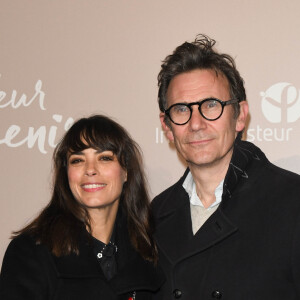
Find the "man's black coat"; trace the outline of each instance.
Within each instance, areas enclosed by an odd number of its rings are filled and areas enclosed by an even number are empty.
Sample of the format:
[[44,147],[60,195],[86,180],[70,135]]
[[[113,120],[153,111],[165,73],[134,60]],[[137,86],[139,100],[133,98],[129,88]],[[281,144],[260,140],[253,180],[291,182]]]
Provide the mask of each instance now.
[[236,140],[233,156],[224,183],[222,201],[216,212],[208,219],[194,236],[192,232],[189,198],[182,185],[187,173],[175,184],[162,193],[153,200],[152,205],[156,221],[156,234],[160,255],[160,264],[164,269],[167,279],[161,291],[154,298],[158,300],[183,299],[192,300],[196,299],[253,300],[284,300],[300,299],[300,176],[277,167],[270,163],[259,149],[251,143]]

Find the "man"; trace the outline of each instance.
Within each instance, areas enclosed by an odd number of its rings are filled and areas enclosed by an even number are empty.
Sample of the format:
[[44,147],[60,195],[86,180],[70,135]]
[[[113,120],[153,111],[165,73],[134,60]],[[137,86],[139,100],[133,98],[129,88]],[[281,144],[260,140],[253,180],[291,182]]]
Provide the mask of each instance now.
[[155,299],[184,299],[273,300],[300,299],[300,176],[277,167],[270,163],[262,151],[254,145],[241,139],[248,113],[248,106],[243,82],[230,55],[220,54],[214,50],[215,41],[204,35],[199,35],[193,43],[185,42],[164,60],[158,77],[159,91],[160,120],[169,140],[174,143],[178,152],[186,161],[188,168],[180,180],[156,197],[151,204],[156,222],[156,236],[160,257],[159,262],[166,274],[167,280],[162,290],[156,295]]

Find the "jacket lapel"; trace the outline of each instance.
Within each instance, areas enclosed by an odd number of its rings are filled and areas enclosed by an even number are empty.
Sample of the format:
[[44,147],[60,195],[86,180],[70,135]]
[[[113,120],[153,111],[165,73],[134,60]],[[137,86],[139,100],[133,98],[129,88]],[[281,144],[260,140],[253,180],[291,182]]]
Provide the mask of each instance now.
[[180,260],[185,259],[186,257],[194,255],[203,251],[221,242],[236,232],[237,232],[238,228],[226,217],[219,207],[216,211],[204,224],[195,235],[191,241],[187,244],[185,250],[184,255],[177,259]]
[[[175,208],[173,207],[169,210],[167,210],[167,213],[157,219],[157,224],[155,237],[159,248],[164,254],[167,257],[173,262],[177,260],[185,251],[185,247],[193,237],[191,220],[190,213],[190,206],[188,196],[184,190],[176,188],[170,197],[175,197],[170,202],[174,204]],[[178,202],[179,198],[182,202],[177,206],[175,202]]]
[[238,230],[238,229],[227,217],[219,207],[215,213],[209,218],[194,236],[192,232],[192,228],[190,210],[190,204],[188,195],[182,186],[182,184],[187,174],[188,169],[184,175],[174,187],[171,193],[169,194],[168,199],[164,199],[164,205],[161,209],[164,213],[160,215],[156,216],[157,227],[155,236],[160,250],[173,264],[187,257],[203,251],[215,244],[220,242]]

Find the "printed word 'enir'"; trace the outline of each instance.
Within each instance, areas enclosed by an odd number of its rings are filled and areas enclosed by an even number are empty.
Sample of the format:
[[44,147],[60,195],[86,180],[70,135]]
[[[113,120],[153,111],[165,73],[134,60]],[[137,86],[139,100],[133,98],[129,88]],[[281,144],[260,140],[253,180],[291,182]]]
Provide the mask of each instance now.
[[[29,149],[33,148],[34,145],[37,144],[38,148],[41,153],[46,154],[47,152],[45,148],[46,142],[47,130],[47,126],[43,125],[36,129],[33,127],[29,127],[26,136],[21,138],[21,140],[16,141],[19,136],[21,132],[21,128],[17,125],[11,125],[7,130],[4,138],[0,140],[0,144],[5,144],[9,147],[18,147],[27,143]],[[56,146],[56,142],[55,142],[58,126],[52,125],[49,129],[47,142],[50,147],[53,148]],[[71,127],[74,122],[73,118],[68,118],[64,124],[64,130],[67,131]],[[61,123],[62,119],[62,115],[55,114],[51,118],[58,123]]]

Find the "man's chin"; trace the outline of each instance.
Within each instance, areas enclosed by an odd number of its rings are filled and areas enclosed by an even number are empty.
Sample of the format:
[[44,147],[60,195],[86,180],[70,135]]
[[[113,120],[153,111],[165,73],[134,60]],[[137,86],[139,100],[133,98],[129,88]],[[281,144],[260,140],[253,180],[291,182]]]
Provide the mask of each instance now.
[[186,159],[187,164],[191,167],[196,166],[200,167],[201,166],[207,166],[212,164],[213,162],[213,160],[211,156],[206,155],[202,155],[199,157],[190,158]]

